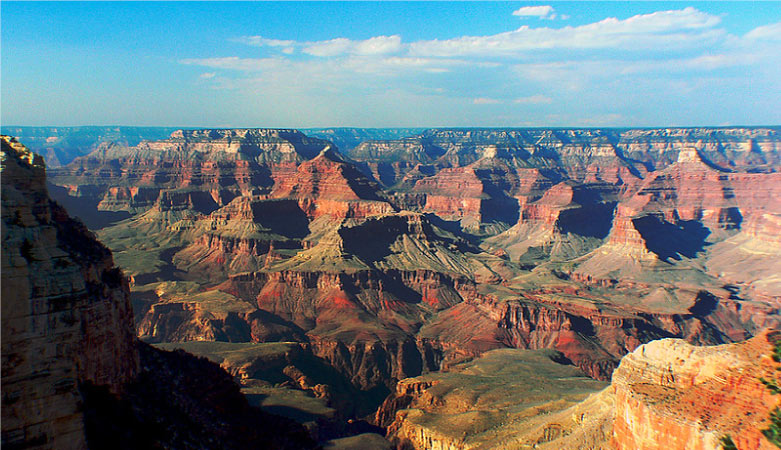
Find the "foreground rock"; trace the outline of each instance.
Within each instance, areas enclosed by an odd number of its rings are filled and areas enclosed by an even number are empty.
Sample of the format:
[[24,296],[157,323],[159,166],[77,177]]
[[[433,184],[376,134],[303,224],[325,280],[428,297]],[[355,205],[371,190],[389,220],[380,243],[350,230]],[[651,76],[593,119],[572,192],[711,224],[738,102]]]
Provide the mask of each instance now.
[[123,384],[133,379],[139,371],[127,282],[113,263],[110,251],[95,240],[84,226],[69,218],[65,210],[49,200],[46,193],[44,161],[19,144],[2,137],[2,321],[3,445],[26,445],[44,448],[79,448],[85,445],[79,385],[86,382],[101,385],[114,394],[121,392]]
[[770,413],[781,404],[781,398],[765,386],[761,380],[777,380],[779,364],[772,357],[775,348],[781,344],[781,335],[777,332],[766,332],[745,342],[711,347],[696,347],[680,340],[666,339],[643,345],[625,357],[614,374],[611,389],[615,391],[616,412],[613,432],[615,446],[619,449],[705,449],[719,448],[722,438],[728,436],[739,449],[770,449],[775,448],[761,433],[770,426]]
[[774,449],[763,431],[772,428],[771,414],[781,406],[781,397],[766,384],[778,384],[780,363],[775,360],[781,341],[781,332],[767,331],[745,342],[718,346],[696,347],[678,339],[664,339],[642,345],[624,358],[614,374],[611,385],[598,392],[599,383],[585,379],[575,367],[561,363],[560,354],[548,351],[495,350],[470,363],[455,366],[450,371],[402,380],[377,413],[377,422],[388,424],[388,438],[400,449],[508,449],[512,448],[658,450],[717,449],[729,440],[740,449]]

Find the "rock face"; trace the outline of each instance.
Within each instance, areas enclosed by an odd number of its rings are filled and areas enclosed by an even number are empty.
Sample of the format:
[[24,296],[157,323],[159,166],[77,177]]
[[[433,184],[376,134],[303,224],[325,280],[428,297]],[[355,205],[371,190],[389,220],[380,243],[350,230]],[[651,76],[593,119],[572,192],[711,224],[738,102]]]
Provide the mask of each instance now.
[[69,218],[65,210],[48,198],[45,185],[45,170],[42,159],[8,137],[2,136],[2,342],[3,416],[2,425],[3,445],[40,448],[78,448],[86,446],[79,384],[88,383],[105,386],[113,393],[118,393],[123,385],[135,377],[139,370],[127,281],[114,265],[110,251],[99,243],[83,225]]
[[69,164],[72,160],[95,150],[102,142],[114,142],[121,145],[134,146],[144,140],[164,139],[177,129],[173,128],[157,127],[113,127],[95,126],[73,127],[15,127],[1,126],[0,130],[3,134],[13,136],[25,143],[30,150],[44,157],[49,168],[56,167]]
[[770,357],[781,341],[779,332],[766,332],[745,342],[711,347],[695,347],[681,340],[667,339],[644,344],[624,358],[613,376],[612,387],[615,392],[616,411],[613,432],[615,446],[619,449],[705,449],[718,448],[723,437],[728,435],[739,449],[770,449],[775,448],[760,432],[768,426],[771,411],[781,404],[781,400],[762,383],[761,379],[776,380],[779,364]]
[[362,218],[394,211],[393,207],[378,196],[380,189],[376,183],[368,179],[352,165],[348,163],[335,151],[327,147],[316,157],[299,165],[295,175],[280,180],[271,195],[272,198],[296,198],[302,210],[310,217],[314,219],[324,215],[336,218]]

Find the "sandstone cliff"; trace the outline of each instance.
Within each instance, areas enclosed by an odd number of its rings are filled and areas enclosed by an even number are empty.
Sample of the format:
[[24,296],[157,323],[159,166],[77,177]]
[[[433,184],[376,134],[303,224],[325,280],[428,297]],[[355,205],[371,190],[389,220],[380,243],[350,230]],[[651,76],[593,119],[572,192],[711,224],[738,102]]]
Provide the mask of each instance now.
[[645,344],[624,358],[613,376],[612,388],[615,392],[616,410],[613,434],[615,446],[619,449],[708,449],[719,448],[722,437],[729,436],[738,449],[768,449],[776,448],[763,437],[761,431],[769,425],[770,412],[781,404],[779,396],[774,394],[762,383],[761,379],[776,380],[778,364],[771,356],[781,337],[777,332],[766,332],[745,342],[711,347],[696,347],[680,340],[666,339]]
[[135,377],[139,370],[127,283],[119,269],[115,267],[109,250],[100,244],[82,224],[71,219],[63,209],[48,198],[45,186],[45,170],[42,159],[8,137],[2,136],[2,313],[3,445],[39,448],[80,448],[86,445],[79,387],[83,382],[106,386],[111,392],[118,393],[123,385]]

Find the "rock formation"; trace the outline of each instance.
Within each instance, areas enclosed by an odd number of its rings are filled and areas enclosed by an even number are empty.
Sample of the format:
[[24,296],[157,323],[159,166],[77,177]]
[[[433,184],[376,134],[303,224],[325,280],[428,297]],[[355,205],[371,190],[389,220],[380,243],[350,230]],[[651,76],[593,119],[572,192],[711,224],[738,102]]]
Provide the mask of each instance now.
[[771,412],[781,405],[781,397],[768,388],[768,379],[777,382],[780,363],[775,360],[781,337],[777,331],[766,331],[743,343],[698,348],[678,339],[664,339],[642,345],[623,359],[609,386],[595,394],[598,384],[589,385],[555,353],[511,350],[494,350],[469,363],[457,365],[446,372],[402,380],[377,413],[377,422],[389,424],[388,437],[400,448],[426,449],[433,448],[467,449],[528,447],[554,449],[573,448],[630,449],[716,449],[727,439],[741,449],[775,449],[762,432],[771,426]]
[[46,194],[44,161],[15,141],[2,136],[2,313],[3,445],[42,448],[80,448],[86,445],[79,387],[83,382],[106,386],[110,392],[117,394],[123,385],[133,379],[139,371],[128,288],[121,271],[115,267],[109,250],[95,240],[90,232],[80,223],[69,218],[65,210],[50,200]]
[[770,412],[781,404],[781,399],[765,386],[761,380],[776,380],[779,363],[771,359],[775,348],[781,341],[781,334],[766,332],[745,342],[711,347],[696,347],[680,340],[668,339],[645,344],[623,359],[613,377],[612,388],[615,393],[616,414],[613,430],[614,443],[617,449],[701,449],[718,448],[722,438],[728,436],[739,449],[774,449],[761,433],[769,424]]
[[113,262],[111,252],[94,238],[84,225],[70,218],[64,209],[49,199],[46,189],[45,170],[42,159],[11,138],[2,135],[2,340],[2,448],[243,448],[259,444],[273,448],[309,448],[315,445],[303,429],[290,421],[251,408],[230,376],[217,366],[184,353],[173,354],[156,350],[136,341],[127,280]]

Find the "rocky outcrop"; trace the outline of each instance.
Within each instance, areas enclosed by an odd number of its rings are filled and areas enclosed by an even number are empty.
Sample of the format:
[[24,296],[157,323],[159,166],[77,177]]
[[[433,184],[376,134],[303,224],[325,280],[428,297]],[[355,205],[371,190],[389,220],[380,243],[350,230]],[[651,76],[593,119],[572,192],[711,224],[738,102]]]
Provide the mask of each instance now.
[[616,412],[613,433],[613,442],[618,449],[705,449],[718,448],[723,437],[729,436],[739,449],[769,449],[774,448],[760,433],[768,425],[770,414],[781,402],[761,380],[776,380],[778,364],[771,356],[781,337],[777,332],[766,332],[745,342],[711,347],[695,347],[680,340],[666,339],[645,344],[624,358],[613,376],[612,387],[616,397]]
[[326,148],[316,157],[299,165],[295,175],[282,179],[275,187],[271,195],[272,198],[292,198],[297,199],[302,210],[310,217],[314,219],[324,215],[336,218],[363,218],[374,215],[393,212],[394,208],[379,196],[380,189],[378,185],[364,176],[357,168],[346,162],[334,149]]
[[139,370],[127,283],[120,270],[114,266],[110,251],[98,242],[82,224],[71,219],[63,209],[48,198],[45,185],[45,170],[42,159],[8,137],[2,136],[2,360],[3,404],[2,435],[3,445],[31,448],[80,448],[86,445],[79,387],[86,383],[105,386],[108,391],[118,393],[124,384],[135,378]]

